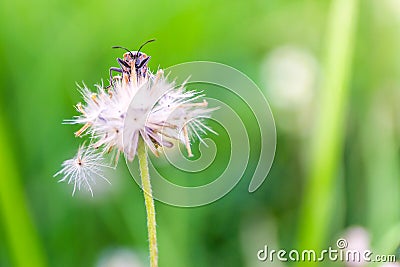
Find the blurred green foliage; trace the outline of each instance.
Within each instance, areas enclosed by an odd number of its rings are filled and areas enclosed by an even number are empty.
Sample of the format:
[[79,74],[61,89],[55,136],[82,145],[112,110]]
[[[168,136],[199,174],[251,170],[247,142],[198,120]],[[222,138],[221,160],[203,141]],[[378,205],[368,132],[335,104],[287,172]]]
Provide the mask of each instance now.
[[[387,254],[394,253],[399,244],[398,233],[400,222],[399,142],[400,60],[399,45],[400,3],[394,0],[361,0],[357,7],[358,19],[351,37],[354,41],[353,55],[345,60],[348,83],[343,83],[347,92],[339,101],[342,123],[337,124],[338,141],[334,147],[314,141],[315,135],[323,133],[331,118],[320,105],[324,90],[338,90],[324,85],[324,79],[329,76],[325,55],[329,54],[327,30],[332,1],[301,0],[189,1],[32,1],[0,1],[0,145],[2,154],[0,158],[0,266],[94,266],[113,249],[127,248],[143,261],[147,261],[147,235],[142,192],[129,174],[124,164],[120,164],[116,173],[111,174],[112,187],[97,185],[93,199],[84,191],[71,197],[72,187],[58,183],[53,176],[62,161],[74,154],[80,141],[71,134],[78,127],[61,125],[62,119],[76,115],[73,105],[81,100],[74,81],[84,81],[88,86],[107,79],[108,67],[117,65],[115,59],[122,52],[110,49],[113,44],[136,48],[144,41],[154,37],[158,42],[147,45],[144,51],[151,56],[150,68],[154,70],[187,61],[208,60],[228,64],[244,72],[258,84],[268,98],[274,89],[262,67],[275,49],[288,45],[305,51],[318,62],[317,81],[311,89],[314,101],[305,106],[310,110],[296,129],[294,121],[303,110],[285,109],[271,101],[277,125],[278,141],[275,161],[267,180],[258,191],[249,195],[247,188],[258,155],[252,151],[250,164],[238,186],[221,200],[203,207],[186,209],[156,203],[159,239],[160,266],[257,266],[256,252],[266,244],[273,248],[295,249],[300,244],[314,244],[314,235],[321,235],[320,247],[333,245],[349,226],[361,225],[369,232],[373,249]],[[321,200],[319,185],[336,199],[321,213],[310,214],[323,217],[322,234],[306,228],[310,213],[304,213],[310,203]],[[337,152],[337,164],[333,165],[329,186],[313,172],[316,149],[323,155]],[[251,132],[257,131],[249,115],[245,122]],[[313,191],[307,187],[311,172],[314,179]],[[223,152],[227,138],[217,138]],[[223,169],[226,160],[217,161]],[[316,142],[320,147],[310,149]],[[328,117],[316,119],[321,114]],[[257,148],[257,140],[251,146]]]

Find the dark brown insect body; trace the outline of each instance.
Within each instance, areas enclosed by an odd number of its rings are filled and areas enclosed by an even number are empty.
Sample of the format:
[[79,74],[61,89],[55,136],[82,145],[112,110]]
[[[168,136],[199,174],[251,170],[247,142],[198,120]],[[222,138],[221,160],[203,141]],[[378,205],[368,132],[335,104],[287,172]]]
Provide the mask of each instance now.
[[[148,43],[155,41],[155,38],[144,43],[140,47],[137,51],[131,51],[126,48],[118,46],[114,46],[113,48],[120,48],[128,51],[123,55],[123,59],[117,57],[117,61],[120,67],[121,68],[114,67],[110,68],[110,86],[113,85],[113,79],[116,78],[128,79],[129,82],[132,77],[136,77],[137,83],[141,79],[147,77],[148,73],[148,63],[151,57],[140,51],[143,46]],[[122,77],[113,77],[111,73],[114,71],[122,74]]]

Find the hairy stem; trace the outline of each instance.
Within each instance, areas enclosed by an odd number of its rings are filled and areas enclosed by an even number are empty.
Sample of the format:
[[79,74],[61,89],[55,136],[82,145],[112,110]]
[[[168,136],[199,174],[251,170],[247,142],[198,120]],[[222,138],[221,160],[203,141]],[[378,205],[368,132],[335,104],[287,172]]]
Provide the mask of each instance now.
[[137,151],[138,155],[140,172],[142,184],[142,188],[144,192],[145,205],[147,214],[147,223],[149,244],[150,258],[150,267],[158,267],[158,251],[157,247],[156,224],[155,212],[154,201],[151,186],[147,158],[147,153],[144,140],[140,137]]

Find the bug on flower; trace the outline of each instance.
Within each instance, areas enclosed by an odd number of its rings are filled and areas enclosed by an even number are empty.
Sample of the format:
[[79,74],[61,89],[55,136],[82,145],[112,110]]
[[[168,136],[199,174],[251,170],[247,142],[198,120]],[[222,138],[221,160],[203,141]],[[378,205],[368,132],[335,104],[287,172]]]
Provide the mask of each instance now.
[[[117,58],[117,61],[120,67],[121,68],[113,67],[109,68],[110,82],[110,86],[113,86],[113,79],[125,79],[126,82],[137,79],[135,80],[139,83],[139,79],[146,78],[148,74],[148,67],[147,65],[151,57],[140,51],[145,45],[151,42],[155,41],[155,39],[151,39],[142,44],[137,51],[131,51],[125,47],[119,46],[113,46],[113,48],[123,49],[127,51],[123,56],[123,58]],[[122,74],[122,77],[118,76],[113,77],[111,73],[114,71]]]
[[[155,40],[149,40],[140,46],[137,51],[131,51],[122,47],[116,47],[127,51],[122,58],[117,58],[120,68],[110,68],[110,84],[107,88],[102,84],[96,86],[97,90],[93,91],[84,85],[78,88],[83,97],[83,103],[76,104],[76,110],[81,114],[65,121],[69,124],[79,124],[84,125],[75,133],[75,137],[82,137],[86,135],[90,141],[87,146],[83,145],[78,149],[78,153],[71,159],[64,161],[62,168],[56,175],[63,175],[62,181],[74,184],[74,191],[83,187],[92,192],[91,183],[100,178],[107,181],[102,172],[103,167],[116,167],[121,153],[129,162],[133,161],[138,152],[139,143],[143,141],[145,146],[156,156],[165,148],[176,146],[180,143],[185,145],[188,157],[192,157],[191,142],[196,139],[205,144],[201,136],[209,132],[218,134],[205,124],[204,119],[210,118],[211,114],[216,108],[208,108],[207,100],[199,101],[205,95],[201,92],[185,89],[186,82],[178,85],[173,81],[169,81],[161,68],[154,74],[147,67],[150,57],[140,51],[144,45]],[[110,152],[112,163],[104,163],[104,156]],[[112,76],[112,71],[120,72],[121,76]]]

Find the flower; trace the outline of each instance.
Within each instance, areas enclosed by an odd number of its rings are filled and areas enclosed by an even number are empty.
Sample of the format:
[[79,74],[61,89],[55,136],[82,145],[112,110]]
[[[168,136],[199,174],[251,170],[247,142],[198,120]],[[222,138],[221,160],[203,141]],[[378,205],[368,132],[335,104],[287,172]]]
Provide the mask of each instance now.
[[87,147],[83,143],[79,148],[77,153],[74,158],[67,160],[62,163],[62,169],[53,176],[63,175],[63,178],[58,181],[62,182],[67,180],[68,184],[73,183],[74,187],[72,194],[73,196],[77,187],[79,191],[83,185],[93,196],[93,192],[91,186],[91,182],[95,183],[95,178],[99,178],[103,179],[109,183],[108,179],[103,176],[103,167],[109,167],[102,163],[103,159],[102,155],[98,153],[91,146]]
[[[190,145],[191,141],[197,138],[204,143],[201,137],[209,131],[217,134],[202,121],[209,116],[214,109],[207,108],[207,101],[197,101],[205,95],[195,91],[185,91],[185,83],[179,86],[167,80],[162,70],[158,70],[154,76],[149,70],[141,80],[131,76],[137,72],[123,73],[122,77],[113,77],[112,87],[106,88],[102,85],[96,85],[97,91],[93,92],[84,85],[79,88],[85,104],[77,103],[76,108],[80,115],[64,122],[68,124],[79,124],[84,125],[75,133],[76,137],[88,136],[90,144],[86,149],[83,145],[79,148],[77,156],[63,163],[63,169],[57,173],[65,175],[60,181],[74,182],[74,190],[83,183],[92,192],[90,184],[94,180],[91,176],[101,175],[99,167],[107,166],[102,161],[104,155],[113,152],[113,160],[116,167],[121,153],[130,161],[134,159],[137,152],[139,138],[142,138],[152,153],[158,156],[161,148],[173,146],[173,139],[182,142],[186,147],[189,157],[193,156]],[[89,164],[80,164],[84,157],[88,157]]]

